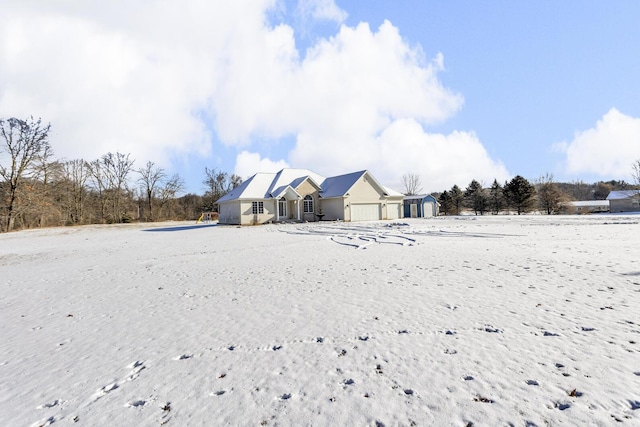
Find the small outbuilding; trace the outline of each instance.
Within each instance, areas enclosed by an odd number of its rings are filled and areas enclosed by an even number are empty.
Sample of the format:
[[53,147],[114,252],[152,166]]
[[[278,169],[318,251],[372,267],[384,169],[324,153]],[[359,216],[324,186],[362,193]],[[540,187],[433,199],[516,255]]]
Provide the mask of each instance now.
[[619,191],[611,191],[607,197],[610,207],[610,213],[629,212],[640,212],[640,190],[621,190]]
[[434,217],[438,216],[440,204],[437,201],[432,195],[413,195],[409,196],[405,196],[403,200],[404,210],[404,218],[419,218]]
[[589,200],[585,201],[571,201],[562,203],[560,208],[560,212],[564,214],[580,214],[603,213],[609,212],[610,208],[609,201],[607,200]]

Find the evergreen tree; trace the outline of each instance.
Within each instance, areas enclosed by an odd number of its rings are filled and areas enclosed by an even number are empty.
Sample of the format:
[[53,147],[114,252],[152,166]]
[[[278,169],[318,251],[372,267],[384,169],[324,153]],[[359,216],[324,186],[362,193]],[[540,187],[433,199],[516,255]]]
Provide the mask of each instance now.
[[488,199],[487,195],[484,190],[482,184],[475,180],[473,180],[465,190],[464,195],[466,206],[474,210],[476,216],[479,212],[481,216],[487,211]]
[[503,207],[504,203],[503,187],[498,183],[497,179],[495,179],[490,189],[489,194],[489,207],[491,211],[495,214],[499,214]]
[[531,211],[535,203],[535,198],[536,192],[535,188],[528,180],[518,174],[517,176],[504,185],[503,193],[507,201],[509,206],[517,211],[518,215]]
[[444,214],[444,215],[448,215],[452,212],[453,208],[453,205],[450,193],[446,190],[438,197],[438,201],[440,204],[440,212]]
[[456,185],[451,188],[450,193],[452,204],[453,212],[457,215],[459,215],[464,202],[464,195],[461,189]]

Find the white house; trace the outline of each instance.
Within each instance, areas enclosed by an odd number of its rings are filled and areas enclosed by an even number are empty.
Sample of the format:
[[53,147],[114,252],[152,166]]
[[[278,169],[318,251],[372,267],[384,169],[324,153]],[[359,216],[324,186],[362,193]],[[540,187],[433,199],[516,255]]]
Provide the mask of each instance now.
[[402,218],[403,195],[380,184],[369,171],[365,170],[327,178],[305,169],[291,169],[287,168],[275,173],[257,173],[222,198],[218,200],[219,224],[230,224],[251,225],[282,221],[305,221],[334,220],[355,221],[393,219]]

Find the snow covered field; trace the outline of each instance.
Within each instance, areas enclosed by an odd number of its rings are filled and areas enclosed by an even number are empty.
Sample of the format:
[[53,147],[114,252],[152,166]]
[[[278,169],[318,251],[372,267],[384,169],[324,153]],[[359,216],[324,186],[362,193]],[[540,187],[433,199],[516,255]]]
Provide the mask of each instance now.
[[640,216],[574,216],[570,217],[516,216],[444,218],[396,222],[297,224],[239,228],[181,223],[92,226],[25,231],[0,235],[0,425],[167,426],[235,425],[454,426],[640,425]]

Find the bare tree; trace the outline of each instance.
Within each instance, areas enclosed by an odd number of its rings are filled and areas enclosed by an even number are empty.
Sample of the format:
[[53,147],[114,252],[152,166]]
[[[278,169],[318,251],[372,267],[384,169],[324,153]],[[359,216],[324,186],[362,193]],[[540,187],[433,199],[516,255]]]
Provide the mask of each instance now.
[[102,156],[101,161],[105,175],[109,184],[108,190],[111,194],[112,210],[112,218],[114,222],[119,223],[123,221],[123,208],[122,204],[123,200],[128,193],[127,178],[133,166],[134,161],[129,158],[130,154],[124,154],[119,152],[113,153],[110,152]]
[[535,186],[538,197],[538,201],[539,207],[545,210],[548,215],[560,213],[562,202],[566,201],[566,198],[555,182],[552,174],[547,173],[546,175],[540,177],[537,181]]
[[141,168],[136,171],[141,177],[137,180],[142,186],[142,190],[145,194],[147,199],[148,215],[148,221],[154,221],[153,212],[153,201],[156,197],[156,193],[161,182],[166,176],[164,169],[157,167],[152,161],[148,161],[145,167]]
[[108,193],[107,191],[108,187],[108,181],[101,159],[96,159],[87,164],[91,183],[96,196],[98,198],[100,217],[100,222],[105,222],[107,215]]
[[67,161],[63,163],[63,173],[62,182],[64,198],[63,203],[68,215],[68,221],[73,224],[78,224],[83,222],[85,208],[85,204],[87,196],[87,187],[86,185],[90,172],[89,164],[80,158],[75,160]]
[[415,173],[409,173],[402,176],[402,180],[404,188],[404,195],[416,195],[422,192],[422,187],[420,175]]
[[167,209],[167,212],[165,213],[166,217],[170,218],[172,217],[174,205],[177,194],[181,193],[184,189],[184,181],[178,174],[174,174],[174,175],[163,183],[159,190],[161,203],[162,207]]
[[40,118],[36,120],[31,117],[25,120],[14,118],[0,121],[0,134],[2,138],[2,149],[8,156],[10,166],[0,165],[0,174],[7,188],[7,195],[6,220],[4,224],[5,231],[10,231],[13,227],[18,191],[28,173],[28,169],[38,157],[50,149],[48,138],[51,124],[43,125]]
[[242,183],[242,179],[238,176],[234,174],[229,176],[227,172],[220,171],[220,170],[205,168],[205,178],[202,183],[206,186],[204,198],[204,204],[203,209],[213,211],[217,200]]
[[640,159],[637,159],[632,165],[632,175],[633,181],[635,185],[640,186]]
[[637,196],[639,200],[640,198],[640,158],[633,163],[632,168],[632,176],[635,186],[636,184]]

